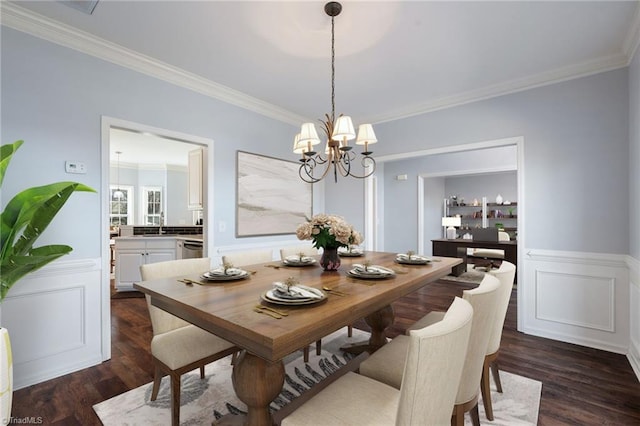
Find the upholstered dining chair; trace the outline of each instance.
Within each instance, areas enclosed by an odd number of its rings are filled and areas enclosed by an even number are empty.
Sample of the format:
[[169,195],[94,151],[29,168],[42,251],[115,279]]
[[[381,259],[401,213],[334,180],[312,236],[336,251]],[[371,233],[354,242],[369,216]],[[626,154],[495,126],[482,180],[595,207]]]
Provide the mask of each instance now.
[[[179,425],[180,407],[180,379],[183,374],[195,369],[200,368],[200,377],[204,379],[204,366],[221,358],[239,351],[233,344],[179,318],[161,309],[151,305],[148,294],[146,298],[152,324],[153,336],[151,343],[151,352],[155,369],[151,400],[156,400],[159,391],[161,380],[164,375],[169,375],[170,379],[171,399],[171,424],[175,426]],[[201,273],[210,269],[211,260],[207,258],[194,258],[146,264],[140,267],[142,280],[150,280],[174,276]]]
[[489,271],[489,273],[497,278],[500,282],[500,287],[498,293],[495,315],[484,361],[481,382],[481,392],[487,420],[494,421],[491,396],[489,371],[491,370],[496,386],[498,392],[502,394],[502,389],[497,361],[505,319],[513,287],[516,270],[516,266],[509,262],[503,261],[498,269]]
[[350,425],[441,425],[450,423],[451,414],[463,368],[473,317],[473,309],[469,303],[460,298],[456,298],[441,321],[420,330],[413,330],[408,337],[406,361],[403,357],[402,387],[398,389],[354,372],[347,373],[326,387],[281,422],[282,426]]
[[273,260],[273,253],[271,249],[260,249],[258,250],[250,250],[234,252],[222,256],[223,263],[230,263],[237,267],[239,267],[253,264],[269,262]]
[[[479,426],[478,400],[483,365],[489,338],[492,330],[494,315],[500,284],[499,280],[493,276],[486,274],[478,288],[463,291],[463,299],[470,303],[474,311],[470,337],[462,375],[451,416],[451,425],[464,425],[464,413],[471,410],[471,417],[474,426]],[[374,353],[360,365],[360,374],[364,375],[396,388],[401,388],[403,377],[402,371],[409,344],[408,336],[398,336]],[[423,328],[442,320],[447,315],[443,312],[434,312],[428,314],[409,328],[406,332],[410,333],[414,330]]]

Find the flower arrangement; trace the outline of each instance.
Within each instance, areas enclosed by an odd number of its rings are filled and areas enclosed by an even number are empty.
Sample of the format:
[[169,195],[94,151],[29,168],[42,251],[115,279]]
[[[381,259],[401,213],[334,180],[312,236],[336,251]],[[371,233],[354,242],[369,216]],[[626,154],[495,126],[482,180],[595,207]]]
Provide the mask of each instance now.
[[313,240],[313,246],[316,248],[321,248],[325,249],[330,248],[347,247],[351,245],[357,245],[362,243],[363,239],[361,234],[357,231],[341,217],[336,215],[319,214],[312,217],[310,221],[299,225],[296,231],[297,239],[304,240]]

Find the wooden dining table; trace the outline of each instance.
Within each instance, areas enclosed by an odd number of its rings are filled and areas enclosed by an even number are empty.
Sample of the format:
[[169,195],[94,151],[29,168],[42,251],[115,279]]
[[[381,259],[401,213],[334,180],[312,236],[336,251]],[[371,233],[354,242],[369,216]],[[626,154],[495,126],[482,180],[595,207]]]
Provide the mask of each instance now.
[[[243,266],[251,275],[246,279],[221,282],[205,282],[199,275],[167,278],[136,283],[133,287],[150,296],[151,304],[233,343],[243,350],[234,364],[232,378],[234,389],[239,399],[247,405],[249,411],[242,423],[250,425],[273,425],[273,420],[268,407],[282,389],[285,375],[283,358],[362,318],[371,326],[371,336],[362,349],[372,352],[386,343],[385,329],[393,323],[394,317],[391,303],[429,283],[449,274],[453,266],[461,262],[459,258],[435,257],[428,265],[404,265],[395,262],[396,253],[367,252],[361,257],[342,257],[339,271],[324,271],[317,263],[310,266],[284,266],[280,261]],[[300,306],[278,305],[265,301],[265,293],[273,287],[273,282],[283,282],[289,278],[307,286],[325,290],[326,296],[321,302]],[[393,277],[382,279],[363,279],[351,277],[347,273],[354,263],[366,262],[392,269],[396,272]],[[286,316],[278,319],[255,310],[256,305],[268,306],[287,312]],[[188,285],[178,279],[185,278],[196,282]],[[339,295],[330,290],[337,290],[344,295]]]

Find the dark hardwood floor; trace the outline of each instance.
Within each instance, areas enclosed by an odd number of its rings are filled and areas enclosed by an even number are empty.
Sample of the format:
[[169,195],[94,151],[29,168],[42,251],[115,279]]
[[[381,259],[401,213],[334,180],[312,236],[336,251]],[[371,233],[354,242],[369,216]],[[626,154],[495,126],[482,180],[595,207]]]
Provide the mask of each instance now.
[[[625,356],[522,334],[516,331],[516,301],[514,292],[506,319],[499,361],[502,369],[538,380],[543,383],[539,420],[539,425],[640,425],[640,385]],[[150,381],[153,373],[149,348],[151,329],[144,298],[112,299],[112,359],[102,364],[14,392],[13,417],[20,419],[28,417],[41,418],[41,425],[101,425],[91,406]],[[405,327],[429,311],[446,309],[456,295],[461,295],[465,285],[443,281],[438,281],[394,303],[396,322],[388,334],[392,337],[404,331]],[[367,328],[362,320],[355,326]],[[482,417],[482,424],[492,424]]]

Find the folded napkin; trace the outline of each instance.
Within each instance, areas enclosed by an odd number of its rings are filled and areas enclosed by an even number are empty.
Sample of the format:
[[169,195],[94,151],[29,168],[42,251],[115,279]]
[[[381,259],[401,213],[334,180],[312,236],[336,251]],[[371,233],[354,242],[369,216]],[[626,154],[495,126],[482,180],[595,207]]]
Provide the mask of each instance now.
[[353,269],[351,270],[358,273],[371,274],[392,274],[393,272],[386,268],[380,266],[372,265],[365,268],[365,266],[361,264],[353,264]]
[[231,276],[238,275],[243,273],[245,272],[241,269],[237,268],[227,268],[226,270],[226,274],[224,268],[219,268],[209,271],[210,276],[211,275],[218,276]]
[[313,257],[307,256],[302,256],[302,258],[298,255],[291,255],[284,258],[287,262],[302,263],[309,263],[314,261],[315,260]]
[[302,286],[293,286],[287,287],[287,285],[281,282],[274,282],[274,291],[277,296],[286,298],[297,299],[303,298],[304,299],[321,299],[323,294],[319,291],[310,287]]
[[349,248],[346,248],[342,247],[338,249],[339,253],[348,253],[361,254],[363,253],[363,249],[361,248],[354,247],[349,250]]
[[409,261],[429,261],[430,259],[426,257],[418,255],[409,255],[402,253],[398,253],[396,257],[398,260]]

